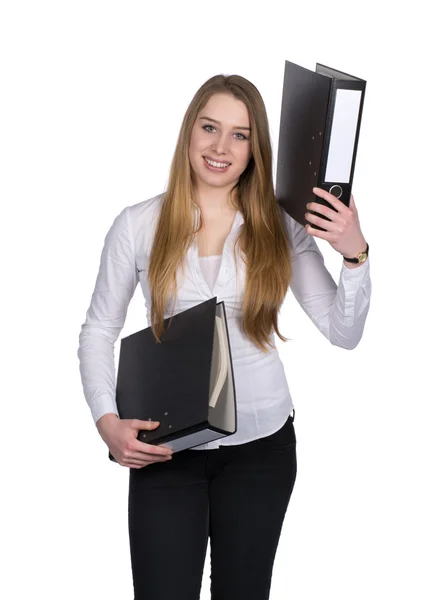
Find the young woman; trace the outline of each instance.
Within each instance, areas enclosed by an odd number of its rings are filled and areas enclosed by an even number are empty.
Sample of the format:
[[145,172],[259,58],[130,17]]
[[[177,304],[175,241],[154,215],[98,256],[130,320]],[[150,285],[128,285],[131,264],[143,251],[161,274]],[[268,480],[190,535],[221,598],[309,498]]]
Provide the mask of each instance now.
[[[255,86],[241,76],[215,76],[202,85],[186,111],[173,159],[167,192],[121,210],[106,236],[93,296],[80,334],[79,357],[84,393],[99,433],[120,465],[129,467],[129,536],[135,600],[191,600],[199,598],[207,545],[211,540],[211,592],[213,600],[263,600],[269,597],[273,564],[284,518],[296,477],[296,441],[293,421],[294,409],[283,367],[275,345],[274,332],[283,340],[276,319],[289,287],[308,316],[331,343],[350,350],[360,342],[369,306],[371,287],[368,260],[357,265],[343,260],[338,288],[327,270],[313,235],[326,240],[343,256],[352,259],[367,248],[352,196],[349,209],[335,197],[317,188],[315,193],[328,201],[337,211],[312,203],[308,206],[331,218],[330,222],[309,214],[306,229],[294,221],[276,203],[272,179],[272,156],[267,116],[262,98]],[[156,338],[160,340],[164,319],[215,296],[225,302],[234,369],[239,429],[232,436],[172,455],[169,449],[139,442],[138,430],[157,428],[157,422],[119,419],[115,399],[114,345],[123,327],[129,303],[139,282],[146,300],[148,321]],[[312,228],[312,224],[325,226],[326,232]]]

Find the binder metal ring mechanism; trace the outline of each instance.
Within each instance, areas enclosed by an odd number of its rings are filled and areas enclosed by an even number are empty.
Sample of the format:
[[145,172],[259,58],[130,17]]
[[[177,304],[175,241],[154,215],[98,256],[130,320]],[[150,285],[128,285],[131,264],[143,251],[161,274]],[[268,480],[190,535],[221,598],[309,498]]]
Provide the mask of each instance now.
[[[349,207],[350,201],[366,85],[367,81],[317,63],[315,71],[309,70],[291,62],[285,61],[276,180],[276,195],[278,203],[291,217],[304,226],[309,222],[305,218],[306,204],[313,201],[333,209],[332,205],[312,192],[312,187],[318,187],[330,192]],[[313,211],[307,211],[324,219],[330,220],[325,216]],[[316,229],[326,231],[325,229],[313,224]]]
[[[237,410],[233,366],[224,301],[217,302],[216,297],[164,319],[164,331],[161,343],[157,343],[150,326],[121,339],[116,389],[116,402],[120,418],[160,421],[160,425],[154,431],[140,430],[137,439],[146,443],[166,446],[176,452],[216,440],[234,434],[237,430]],[[109,458],[116,463],[114,456],[109,451]]]

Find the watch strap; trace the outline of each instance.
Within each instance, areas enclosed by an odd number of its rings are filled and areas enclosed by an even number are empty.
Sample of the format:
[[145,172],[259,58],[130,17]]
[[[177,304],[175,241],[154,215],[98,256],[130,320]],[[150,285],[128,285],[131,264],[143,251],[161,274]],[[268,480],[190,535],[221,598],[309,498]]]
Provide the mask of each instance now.
[[369,250],[369,246],[367,242],[367,247],[365,251],[359,253],[356,257],[352,258],[348,258],[344,256],[342,257],[348,262],[353,263],[366,262],[364,261],[368,258]]

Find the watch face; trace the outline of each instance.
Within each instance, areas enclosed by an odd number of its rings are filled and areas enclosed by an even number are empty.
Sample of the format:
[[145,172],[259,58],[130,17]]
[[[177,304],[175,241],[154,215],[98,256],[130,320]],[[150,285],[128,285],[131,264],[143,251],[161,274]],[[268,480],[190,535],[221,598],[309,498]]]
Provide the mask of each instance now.
[[367,258],[367,254],[365,253],[361,253],[358,257],[358,261],[361,263],[365,261]]

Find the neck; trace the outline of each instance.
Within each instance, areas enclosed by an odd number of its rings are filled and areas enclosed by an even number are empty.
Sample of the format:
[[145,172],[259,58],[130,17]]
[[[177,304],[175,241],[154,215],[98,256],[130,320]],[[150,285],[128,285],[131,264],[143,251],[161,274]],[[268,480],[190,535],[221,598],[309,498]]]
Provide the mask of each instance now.
[[203,212],[215,213],[226,212],[231,212],[236,210],[233,206],[231,200],[230,202],[229,194],[232,187],[228,188],[217,188],[200,186],[195,189],[193,199]]

